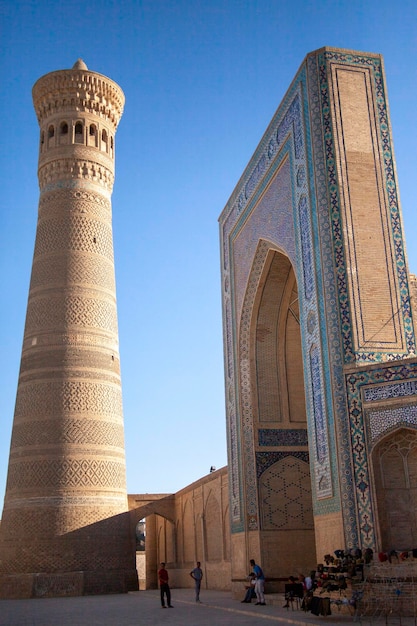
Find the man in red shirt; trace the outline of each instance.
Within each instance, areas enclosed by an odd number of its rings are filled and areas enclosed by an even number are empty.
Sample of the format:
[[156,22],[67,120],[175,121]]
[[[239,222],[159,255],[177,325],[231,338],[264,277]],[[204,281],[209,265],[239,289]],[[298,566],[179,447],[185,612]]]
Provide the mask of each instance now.
[[161,561],[161,567],[158,572],[158,577],[159,581],[160,589],[161,604],[162,608],[167,608],[165,604],[164,597],[166,595],[167,606],[170,608],[173,608],[171,604],[171,594],[169,584],[169,578],[167,570],[165,568],[165,563]]

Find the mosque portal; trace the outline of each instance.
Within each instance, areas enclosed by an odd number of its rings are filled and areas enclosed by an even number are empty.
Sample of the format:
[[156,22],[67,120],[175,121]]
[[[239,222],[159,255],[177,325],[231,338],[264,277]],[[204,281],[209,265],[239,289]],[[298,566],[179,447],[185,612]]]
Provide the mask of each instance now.
[[326,47],[307,55],[221,215],[220,225],[231,536],[232,579],[244,573],[249,558],[259,559],[272,582],[295,571],[304,571],[334,549],[402,549],[415,547],[416,510],[417,362],[409,276],[405,253],[382,56]]

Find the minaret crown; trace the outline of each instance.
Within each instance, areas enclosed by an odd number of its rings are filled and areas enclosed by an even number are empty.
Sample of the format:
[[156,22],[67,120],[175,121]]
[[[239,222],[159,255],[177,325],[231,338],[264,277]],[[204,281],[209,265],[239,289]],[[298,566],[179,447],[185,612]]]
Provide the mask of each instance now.
[[44,121],[70,110],[88,114],[92,114],[107,120],[115,131],[123,113],[124,101],[124,95],[122,89],[113,81],[104,75],[88,70],[85,62],[78,58],[72,69],[55,71],[41,77],[34,85],[32,91],[34,105],[39,124],[42,125]]
[[84,61],[80,58],[78,58],[72,69],[75,69],[88,70],[88,68]]

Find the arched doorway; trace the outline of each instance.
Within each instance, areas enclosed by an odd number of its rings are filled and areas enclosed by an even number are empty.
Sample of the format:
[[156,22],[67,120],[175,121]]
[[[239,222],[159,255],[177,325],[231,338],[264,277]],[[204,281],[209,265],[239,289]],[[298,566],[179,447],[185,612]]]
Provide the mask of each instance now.
[[375,488],[378,512],[381,550],[386,551],[393,550],[406,550],[414,548],[417,544],[417,431],[406,428],[401,428],[396,430],[383,439],[375,448],[372,455],[375,480]]
[[309,459],[302,348],[300,326],[300,314],[296,276],[289,258],[281,252],[270,250],[266,258],[254,304],[252,319],[254,340],[252,349],[254,402],[253,418],[254,422],[254,443],[258,484],[259,522],[261,537],[261,550],[263,565],[269,576],[278,578],[299,571],[307,571],[315,564],[316,556],[314,534],[314,524]]

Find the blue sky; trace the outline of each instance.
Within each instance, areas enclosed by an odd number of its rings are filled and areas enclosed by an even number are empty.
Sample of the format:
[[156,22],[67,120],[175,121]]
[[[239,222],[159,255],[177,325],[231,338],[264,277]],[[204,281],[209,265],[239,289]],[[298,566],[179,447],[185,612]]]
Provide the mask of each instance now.
[[211,465],[220,468],[227,463],[224,391],[218,217],[306,54],[325,45],[380,53],[384,56],[396,157],[410,269],[417,274],[416,144],[415,104],[417,97],[417,3],[413,0],[364,0],[308,2],[304,0],[151,0],[119,2],[104,0],[54,2],[2,0],[0,4],[0,107],[2,127],[0,218],[0,274],[1,278],[0,339],[4,357],[0,386],[0,504],[5,490],[8,457],[36,225],[39,193],[37,179],[38,127],[31,99],[31,89],[37,78],[53,70],[70,68],[80,56],[90,69],[109,76],[123,88],[126,98],[125,111],[116,136],[116,181],[112,203],[125,426],[128,492],[168,493],[176,491],[208,473]]

